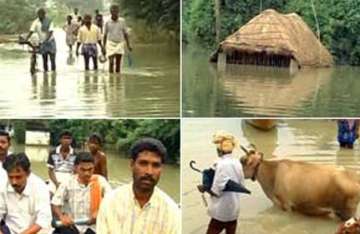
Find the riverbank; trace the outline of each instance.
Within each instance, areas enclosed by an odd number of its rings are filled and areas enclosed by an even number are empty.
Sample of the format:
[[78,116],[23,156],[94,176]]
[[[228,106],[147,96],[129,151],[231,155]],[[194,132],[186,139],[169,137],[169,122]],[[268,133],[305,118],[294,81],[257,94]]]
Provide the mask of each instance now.
[[18,35],[14,34],[3,34],[5,35],[0,35],[0,44],[5,43],[12,43],[17,42],[18,38]]

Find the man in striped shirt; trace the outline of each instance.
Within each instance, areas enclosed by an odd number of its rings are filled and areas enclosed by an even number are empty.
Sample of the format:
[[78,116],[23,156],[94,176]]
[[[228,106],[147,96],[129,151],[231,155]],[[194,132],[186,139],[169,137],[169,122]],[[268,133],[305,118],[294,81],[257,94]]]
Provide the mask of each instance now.
[[159,234],[176,234],[180,233],[180,211],[175,202],[166,194],[158,188],[156,186],[160,178],[161,173],[166,155],[166,149],[160,141],[152,138],[143,138],[138,141],[131,147],[130,152],[132,158],[130,164],[133,175],[133,182],[129,184],[121,186],[105,197],[101,204],[100,210],[97,219],[97,233],[106,234],[150,234],[154,233]]

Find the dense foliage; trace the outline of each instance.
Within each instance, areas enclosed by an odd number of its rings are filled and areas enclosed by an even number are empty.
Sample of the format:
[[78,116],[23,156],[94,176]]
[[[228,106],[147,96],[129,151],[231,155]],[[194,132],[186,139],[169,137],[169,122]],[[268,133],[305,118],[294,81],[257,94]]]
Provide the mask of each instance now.
[[154,119],[142,120],[72,120],[57,119],[55,120],[26,120],[28,121],[18,120],[12,121],[15,131],[14,139],[20,143],[24,143],[25,129],[41,129],[41,128],[49,130],[51,134],[51,144],[55,146],[58,142],[59,135],[62,131],[67,130],[71,131],[77,146],[81,146],[87,139],[91,133],[99,133],[103,138],[105,145],[116,146],[116,149],[122,152],[127,152],[132,143],[142,137],[153,137],[162,141],[167,148],[169,156],[168,162],[179,162],[180,152],[180,124],[179,120],[158,120]]
[[136,0],[138,1],[130,0],[117,0],[121,7],[122,12],[126,15],[130,16],[138,20],[144,20],[148,27],[160,27],[166,30],[172,36],[178,38],[180,30],[180,0]]
[[[360,65],[360,45],[359,41],[360,29],[360,6],[357,0],[347,0],[345,1],[331,0],[314,1],[314,6],[319,24],[321,40],[334,56],[338,64],[343,64]],[[247,0],[240,1],[232,0],[218,0],[221,2],[220,13],[221,29],[220,38],[223,39],[228,35],[233,32],[246,23],[253,17],[260,13],[263,9],[273,8],[280,12],[285,13],[295,12],[301,16],[306,23],[310,26],[314,33],[318,32],[311,1],[295,0],[257,0],[259,1]],[[194,40],[212,48],[216,47],[215,38],[215,28],[214,1],[200,0],[185,0],[183,12],[183,40],[188,41]]]
[[0,32],[3,34],[8,34],[26,31],[29,29],[31,21],[36,17],[36,11],[38,7],[43,6],[43,0],[13,0],[9,1],[5,0],[0,0]]

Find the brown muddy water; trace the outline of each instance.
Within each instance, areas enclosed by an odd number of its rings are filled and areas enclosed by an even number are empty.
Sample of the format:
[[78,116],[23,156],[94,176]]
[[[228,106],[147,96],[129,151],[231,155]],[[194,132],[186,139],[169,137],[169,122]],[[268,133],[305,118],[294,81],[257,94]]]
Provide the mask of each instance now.
[[331,68],[313,69],[302,69],[294,74],[290,74],[288,70],[284,69],[250,66],[228,65],[224,71],[217,70],[216,65],[208,62],[211,51],[204,50],[198,46],[184,46],[183,51],[183,76],[182,81],[183,115],[190,117],[254,117],[258,116],[285,117],[358,117],[360,113],[360,102],[358,97],[360,88],[360,67],[340,66],[335,66]]
[[[255,144],[260,151],[264,152],[266,159],[273,155],[280,158],[287,158],[319,164],[334,165],[340,165],[360,171],[360,143],[356,142],[353,150],[345,149],[340,149],[336,139],[337,131],[336,121],[330,120],[279,120],[276,128],[268,132],[260,131],[238,119],[184,119],[182,125],[182,216],[183,233],[193,234],[198,233],[205,233],[210,219],[200,194],[196,188],[201,179],[200,175],[189,168],[189,160],[196,160],[197,167],[206,169],[216,160],[215,146],[211,143],[213,133],[219,130],[224,130],[230,132],[236,136],[242,145],[247,145],[251,142]],[[246,180],[245,186],[252,191],[251,195],[242,195],[241,199],[240,214],[238,220],[237,234],[334,234],[340,222],[337,218],[315,217],[309,217],[293,212],[285,212],[274,206],[270,200],[266,197],[259,184],[250,180]],[[240,157],[244,154],[237,148],[234,154]],[[358,206],[358,215],[360,214]]]

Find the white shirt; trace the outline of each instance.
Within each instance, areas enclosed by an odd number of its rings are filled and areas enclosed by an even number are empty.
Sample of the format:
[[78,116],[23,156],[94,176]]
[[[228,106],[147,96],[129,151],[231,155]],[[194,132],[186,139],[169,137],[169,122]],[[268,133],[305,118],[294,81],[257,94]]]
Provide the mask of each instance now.
[[5,222],[12,234],[18,234],[29,228],[31,225],[36,224],[42,227],[42,229],[49,229],[52,218],[50,204],[50,197],[49,192],[45,183],[42,179],[32,173],[27,179],[27,182],[22,194],[18,194],[10,184],[1,185],[0,192],[0,218],[5,218]]
[[181,215],[177,204],[166,194],[158,188],[156,186],[149,201],[141,208],[138,202],[135,198],[133,190],[133,184],[131,183],[126,185],[121,186],[105,197],[101,204],[100,210],[97,219],[96,231],[100,234],[180,234],[180,221]]
[[[73,220],[89,220],[91,216],[90,204],[91,194],[91,188],[92,184],[86,185],[79,183],[78,179],[78,175],[73,175],[65,182],[60,185],[53,197],[51,203],[56,206],[69,207],[69,213]],[[101,187],[102,193],[103,196],[108,193],[112,190],[110,185],[102,175],[97,175],[99,183]],[[78,229],[81,233],[86,231],[87,228],[91,228],[95,232],[95,225],[87,226],[89,225],[76,225]]]
[[230,179],[237,183],[244,184],[244,178],[242,166],[239,160],[233,158],[231,154],[227,154],[222,156],[216,165],[215,172],[214,180],[211,189],[219,197],[211,196],[211,201],[208,210],[209,215],[213,218],[220,221],[225,222],[237,220],[239,214],[240,204],[240,193],[232,192],[222,192],[226,184]]
[[[3,167],[3,163],[4,162],[0,161],[0,187],[5,186],[5,184],[6,184],[8,180],[8,176],[6,171]],[[13,153],[9,151],[8,150],[7,156]]]
[[[48,33],[49,32],[53,32],[54,31],[54,27],[52,21],[50,24],[49,29],[47,33],[47,31],[42,31],[42,24],[38,17],[36,20],[34,20],[31,26],[30,30],[31,32],[35,32],[37,34],[40,41],[40,42],[44,42],[47,38],[48,37]],[[48,39],[53,39],[54,37],[54,35],[53,35]]]

